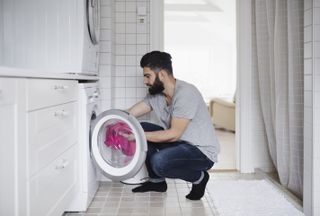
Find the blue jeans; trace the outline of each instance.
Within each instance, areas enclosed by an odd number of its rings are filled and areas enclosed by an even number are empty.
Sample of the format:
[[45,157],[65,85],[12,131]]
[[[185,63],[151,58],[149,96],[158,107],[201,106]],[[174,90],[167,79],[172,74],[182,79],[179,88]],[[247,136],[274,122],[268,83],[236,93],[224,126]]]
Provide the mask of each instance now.
[[[155,182],[162,181],[166,178],[176,178],[184,180],[190,182],[196,182],[201,177],[201,173],[209,169],[213,166],[214,162],[213,162],[195,146],[186,142],[182,141],[176,141],[178,142],[162,143],[158,143],[148,142],[148,150],[145,164],[147,168],[150,179]],[[141,125],[144,131],[154,131],[163,130],[163,128],[157,125],[150,123],[146,122],[142,122]]]

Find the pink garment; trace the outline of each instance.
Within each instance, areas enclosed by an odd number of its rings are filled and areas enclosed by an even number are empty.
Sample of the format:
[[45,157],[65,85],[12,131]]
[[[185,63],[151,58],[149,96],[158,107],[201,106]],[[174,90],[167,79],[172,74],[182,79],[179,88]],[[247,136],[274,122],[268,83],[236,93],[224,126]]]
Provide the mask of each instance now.
[[122,151],[122,153],[128,156],[130,156],[134,155],[136,149],[135,140],[129,140],[122,134],[129,135],[127,136],[132,135],[132,131],[131,130],[127,124],[123,122],[119,122],[106,126],[105,142],[104,140],[105,145],[113,149],[117,149]]

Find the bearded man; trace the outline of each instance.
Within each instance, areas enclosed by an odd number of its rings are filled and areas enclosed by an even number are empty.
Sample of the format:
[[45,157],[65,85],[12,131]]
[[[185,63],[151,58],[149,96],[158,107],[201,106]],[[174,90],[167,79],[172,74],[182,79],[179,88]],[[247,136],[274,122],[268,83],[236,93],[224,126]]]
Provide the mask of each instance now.
[[149,87],[149,94],[147,94],[143,101],[137,103],[128,110],[131,115],[138,117],[153,111],[159,119],[160,125],[144,122],[140,123],[144,129],[148,145],[147,157],[145,162],[149,177],[148,181],[133,189],[132,192],[146,192],[150,191],[163,192],[167,190],[166,178],[170,178],[181,179],[186,181],[192,183],[192,189],[186,198],[192,200],[198,200],[203,197],[209,177],[208,171],[217,161],[217,155],[219,152],[219,146],[207,107],[199,90],[191,84],[174,78],[172,67],[171,55],[165,52],[153,51],[144,55],[139,64],[143,68],[144,84]]

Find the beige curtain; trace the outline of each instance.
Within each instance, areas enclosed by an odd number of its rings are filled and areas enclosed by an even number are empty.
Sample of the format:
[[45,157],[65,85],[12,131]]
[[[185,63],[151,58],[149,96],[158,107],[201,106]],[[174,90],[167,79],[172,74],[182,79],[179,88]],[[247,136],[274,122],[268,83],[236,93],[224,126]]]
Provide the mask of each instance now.
[[303,9],[303,0],[252,0],[253,6],[253,34],[254,62],[257,66],[258,86],[260,98],[260,106],[263,117],[265,132],[271,157],[279,175],[281,184],[288,188],[297,195],[301,197],[303,193],[303,111]]

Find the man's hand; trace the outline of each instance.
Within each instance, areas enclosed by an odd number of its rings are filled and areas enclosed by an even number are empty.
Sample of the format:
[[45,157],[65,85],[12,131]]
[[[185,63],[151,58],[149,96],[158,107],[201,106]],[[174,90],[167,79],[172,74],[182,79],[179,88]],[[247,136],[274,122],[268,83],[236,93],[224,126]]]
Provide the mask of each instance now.
[[135,139],[135,137],[133,133],[127,134],[129,133],[119,132],[119,135],[123,137],[129,141],[134,141]]

